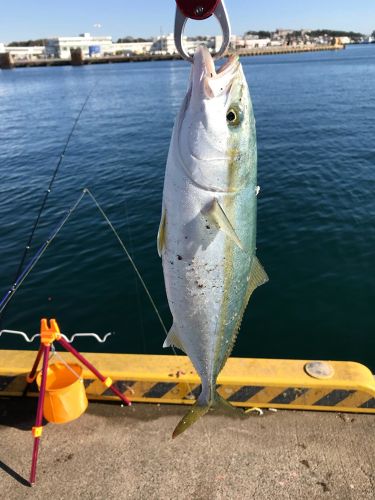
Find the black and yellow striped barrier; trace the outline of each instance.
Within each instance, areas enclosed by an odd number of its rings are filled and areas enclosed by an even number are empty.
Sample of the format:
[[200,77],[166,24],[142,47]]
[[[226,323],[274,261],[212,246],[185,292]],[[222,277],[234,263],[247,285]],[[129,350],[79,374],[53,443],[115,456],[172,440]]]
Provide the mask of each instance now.
[[[300,360],[286,360],[230,358],[218,379],[218,392],[234,405],[246,408],[256,407],[370,413],[375,413],[375,380],[371,372],[364,366],[358,363],[330,361],[324,362],[312,362]],[[89,354],[84,354],[104,375],[109,376],[124,395],[135,402],[179,404],[192,404],[200,391],[199,378],[186,356],[164,356],[109,354]],[[33,363],[36,353],[28,351],[0,351],[0,396],[21,396],[26,386],[25,378]],[[83,375],[87,394],[90,399],[101,400],[112,400],[116,399],[103,383],[94,379],[91,373],[84,368]],[[67,361],[76,361],[67,353],[58,353]],[[29,395],[36,395],[36,388],[32,386]]]

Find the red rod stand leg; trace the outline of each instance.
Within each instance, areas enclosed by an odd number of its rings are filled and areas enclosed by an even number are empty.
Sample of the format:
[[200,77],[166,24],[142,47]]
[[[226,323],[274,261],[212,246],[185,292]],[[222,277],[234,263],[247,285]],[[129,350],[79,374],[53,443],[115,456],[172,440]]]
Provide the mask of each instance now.
[[37,369],[41,358],[43,353],[44,347],[45,346],[41,345],[38,352],[32,368],[32,369],[29,374],[26,378],[27,383],[29,384],[33,382],[35,378]]
[[[59,338],[58,341],[62,346],[72,354],[93,373],[99,380],[107,385],[108,378],[104,377],[91,363],[74,348],[62,337]],[[131,402],[112,384],[107,387],[122,400],[126,405],[130,406]]]
[[30,485],[35,484],[39,445],[40,438],[42,431],[43,407],[45,396],[47,377],[48,366],[50,347],[49,345],[42,345],[41,348],[41,352],[43,355],[43,359],[42,374],[40,390],[38,401],[36,420],[35,426],[32,430],[34,438],[34,442],[32,458],[32,463],[30,477]]
[[41,358],[43,353],[43,346],[42,344],[39,348],[37,355],[32,368],[30,372],[26,377],[26,385],[23,391],[22,396],[24,397],[26,396],[31,383],[35,380],[37,369]]

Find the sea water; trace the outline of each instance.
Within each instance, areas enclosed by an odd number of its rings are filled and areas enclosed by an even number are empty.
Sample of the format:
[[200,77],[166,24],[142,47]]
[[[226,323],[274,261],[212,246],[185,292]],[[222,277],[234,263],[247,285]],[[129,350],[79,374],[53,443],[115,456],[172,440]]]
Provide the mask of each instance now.
[[[270,278],[269,283],[256,291],[250,301],[233,354],[237,356],[317,359],[339,359],[363,362],[375,371],[375,284],[374,280],[375,218],[375,44],[338,51],[243,58],[242,62],[250,88],[256,117],[258,140],[258,182],[261,188],[258,200],[258,256]],[[173,123],[187,88],[189,64],[183,61],[69,67],[29,68],[0,72],[0,291],[5,294],[14,281],[22,254],[53,172],[75,120],[90,90],[95,88],[73,134],[28,255],[28,260],[38,250],[85,187],[91,190],[119,232],[151,292],[167,327],[171,325],[160,260],[155,247],[160,214],[164,171]],[[125,254],[93,203],[86,197],[14,296],[2,318],[1,326],[37,334],[41,317],[55,317],[66,335],[78,332],[114,333],[103,346],[90,339],[74,343],[79,350],[131,353],[170,353],[161,349],[165,334]],[[4,334],[0,339],[0,348],[31,348],[24,341]]]

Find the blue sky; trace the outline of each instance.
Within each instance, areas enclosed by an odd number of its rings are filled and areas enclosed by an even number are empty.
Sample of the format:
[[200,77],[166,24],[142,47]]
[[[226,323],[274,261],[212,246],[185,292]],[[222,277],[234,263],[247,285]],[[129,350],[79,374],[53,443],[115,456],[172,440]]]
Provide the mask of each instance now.
[[[127,35],[136,36],[150,36],[171,32],[173,27],[175,4],[174,0],[111,0],[107,2],[96,0],[62,0],[58,2],[51,0],[10,0],[1,4],[0,29],[0,42],[64,35],[76,35],[83,32],[100,33],[104,35],[111,35],[116,38]],[[265,0],[261,1],[245,0],[225,0],[231,18],[233,33],[241,34],[248,30],[287,28],[328,28],[359,31],[370,34],[375,29],[375,0],[317,0],[313,1],[295,0]],[[190,22],[187,29],[188,35],[205,34],[216,34],[219,30],[217,24],[210,19],[206,21]],[[102,25],[101,29],[92,27],[98,23]]]

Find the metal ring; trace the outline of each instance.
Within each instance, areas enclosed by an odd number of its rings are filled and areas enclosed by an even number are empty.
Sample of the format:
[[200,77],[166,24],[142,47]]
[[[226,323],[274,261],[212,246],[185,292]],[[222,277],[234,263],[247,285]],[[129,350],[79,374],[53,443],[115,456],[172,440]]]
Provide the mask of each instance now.
[[[219,58],[224,55],[230,43],[231,30],[230,23],[226,8],[222,0],[217,7],[213,14],[217,19],[221,27],[223,38],[222,44],[220,50],[215,54],[215,58]],[[177,6],[176,11],[174,34],[175,44],[178,52],[184,59],[190,62],[193,62],[193,57],[188,54],[183,45],[183,35],[186,22],[188,18],[182,13]]]

